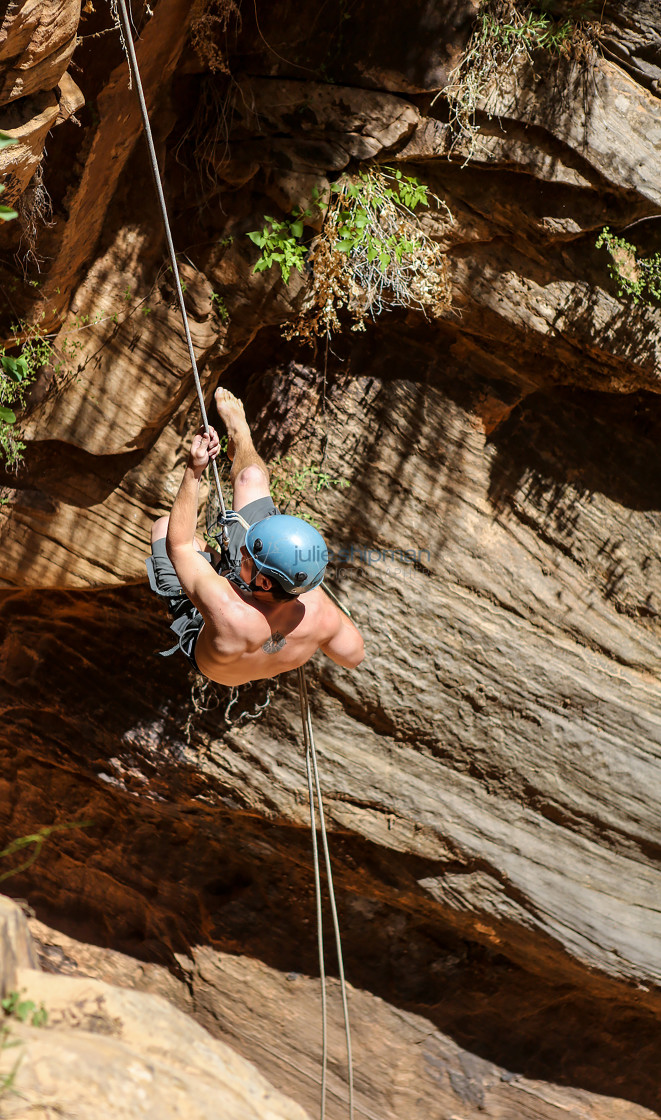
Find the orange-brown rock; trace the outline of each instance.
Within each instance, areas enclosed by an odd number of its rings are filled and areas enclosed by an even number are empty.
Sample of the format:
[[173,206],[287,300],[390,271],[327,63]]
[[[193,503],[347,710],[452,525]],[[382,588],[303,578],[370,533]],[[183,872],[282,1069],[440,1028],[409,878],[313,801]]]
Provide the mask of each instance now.
[[[209,71],[185,33],[191,5],[162,0],[137,17],[138,42],[193,337],[207,400],[219,380],[243,397],[260,451],[282,471],[315,467],[331,485],[303,498],[334,548],[329,579],[366,634],[367,660],[354,675],[320,660],[309,674],[347,965],[358,1011],[359,1063],[379,1071],[364,1020],[383,1021],[382,1054],[394,1054],[397,1030],[416,1048],[422,1030],[448,1035],[469,1086],[458,1102],[441,1076],[448,1114],[640,1116],[645,1107],[660,1115],[656,1046],[661,989],[658,822],[661,635],[660,305],[620,293],[596,237],[606,224],[651,258],[660,246],[659,11],[653,0],[609,0],[602,13],[605,52],[581,63],[540,54],[503,74],[477,106],[477,142],[451,135],[448,105],[434,97],[465,45],[476,10],[471,2],[350,8],[297,9],[287,0],[209,24],[216,55],[231,72]],[[315,955],[306,786],[294,682],[259,683],[235,698],[188,680],[183,664],[152,657],[168,643],[167,620],[144,586],[149,521],[169,509],[198,413],[137,114],[118,43],[96,14],[74,60],[86,103],[75,126],[53,132],[43,173],[53,195],[54,225],[43,232],[44,273],[32,289],[0,263],[13,311],[52,331],[55,356],[39,375],[24,422],[25,464],[5,482],[2,526],[0,824],[7,839],[86,817],[94,827],[54,837],[38,864],[12,883],[51,925],[180,974],[200,994],[195,1013],[240,1035],[232,1010],[242,984],[277,1015],[292,991],[291,1061],[311,1028]],[[426,181],[439,200],[421,219],[448,261],[453,306],[433,319],[399,308],[310,348],[282,338],[310,294],[307,267],[284,284],[275,270],[254,273],[259,252],[247,237],[367,158]],[[380,1116],[387,1105],[370,1071],[361,1105]],[[431,1072],[415,1108],[430,1116],[440,1089]],[[414,1116],[406,1084],[386,1107]]]
[[80,6],[79,0],[11,0],[5,9],[0,31],[0,129],[18,142],[0,152],[0,176],[6,188],[5,202],[16,202],[23,196],[42,159],[46,138],[53,127],[64,122],[83,105],[83,97],[71,76],[66,73],[75,45]]
[[55,89],[67,69],[75,47],[80,13],[80,0],[9,0],[5,7],[0,30],[0,62],[2,66],[2,77],[0,81],[0,105],[43,91]]

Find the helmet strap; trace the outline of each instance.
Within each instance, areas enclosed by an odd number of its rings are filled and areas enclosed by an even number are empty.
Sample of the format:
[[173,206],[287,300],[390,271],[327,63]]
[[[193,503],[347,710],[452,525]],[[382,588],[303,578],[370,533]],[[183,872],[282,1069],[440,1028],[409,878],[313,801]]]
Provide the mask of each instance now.
[[252,564],[252,573],[250,583],[247,583],[239,573],[240,569],[240,563],[236,568],[232,568],[228,573],[226,577],[229,581],[233,583],[246,593],[252,594],[257,591],[263,590],[257,584],[258,575],[260,574],[253,559]]
[[247,593],[252,594],[252,587],[239,575],[238,571],[232,569],[226,572],[226,579]]

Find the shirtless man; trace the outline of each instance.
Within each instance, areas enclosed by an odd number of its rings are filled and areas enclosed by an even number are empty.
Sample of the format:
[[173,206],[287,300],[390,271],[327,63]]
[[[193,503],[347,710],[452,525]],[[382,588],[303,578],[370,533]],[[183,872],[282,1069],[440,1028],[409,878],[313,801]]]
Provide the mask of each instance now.
[[171,627],[180,639],[170,654],[181,649],[197,670],[212,680],[228,686],[271,677],[305,664],[319,648],[338,665],[354,669],[364,658],[363,638],[350,620],[336,607],[320,587],[328,555],[322,536],[304,520],[279,514],[271,500],[268,469],[255,450],[241,401],[223,388],[216,390],[215,402],[228,434],[228,454],[232,461],[233,508],[249,525],[248,529],[236,522],[228,526],[234,571],[228,570],[228,579],[217,571],[221,556],[203,552],[204,546],[195,536],[199,499],[199,482],[209,462],[219,453],[219,439],[213,428],[208,437],[202,430],[194,438],[184,476],[169,517],[159,518],[152,527],[152,555],[147,563],[151,589],[168,600],[174,619]]

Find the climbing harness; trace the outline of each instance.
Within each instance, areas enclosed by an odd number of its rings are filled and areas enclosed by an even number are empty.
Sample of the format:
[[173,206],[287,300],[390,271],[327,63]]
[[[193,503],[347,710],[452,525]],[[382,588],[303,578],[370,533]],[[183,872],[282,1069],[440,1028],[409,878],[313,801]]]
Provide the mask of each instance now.
[[[305,671],[302,665],[297,669],[309,796],[315,887],[316,911],[322,1010],[322,1063],[320,1117],[325,1120],[327,1057],[327,1009],[322,914],[321,882],[317,836],[317,817],[324,858],[337,955],[347,1048],[349,1120],[353,1120],[353,1070],[349,1016],[339,925],[335,900],[331,867]],[[210,430],[183,295],[159,169],[127,11],[126,0],[111,0],[111,13],[117,15],[129,69],[130,79],[135,85],[158,198],[187,345],[205,433],[209,436]],[[248,525],[238,512],[225,510],[217,464],[213,459],[211,463],[220,514],[219,518],[221,555],[230,560],[227,524],[236,519],[248,530]],[[235,572],[234,580],[251,590]]]

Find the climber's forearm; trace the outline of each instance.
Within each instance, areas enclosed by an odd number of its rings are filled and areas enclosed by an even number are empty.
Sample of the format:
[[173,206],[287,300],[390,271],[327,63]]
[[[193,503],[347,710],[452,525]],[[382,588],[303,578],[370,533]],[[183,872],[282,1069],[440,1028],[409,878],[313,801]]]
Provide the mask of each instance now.
[[166,541],[166,546],[169,557],[174,563],[176,553],[183,549],[194,548],[198,509],[200,477],[196,477],[196,470],[188,463],[179,490],[174,502],[169,519]]
[[166,540],[166,548],[169,557],[176,566],[175,556],[183,550],[195,549],[195,540],[199,495],[199,482],[209,462],[217,456],[219,449],[219,440],[216,430],[210,427],[207,433],[202,427],[193,440],[186,469],[170,515]]

